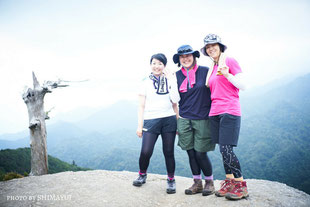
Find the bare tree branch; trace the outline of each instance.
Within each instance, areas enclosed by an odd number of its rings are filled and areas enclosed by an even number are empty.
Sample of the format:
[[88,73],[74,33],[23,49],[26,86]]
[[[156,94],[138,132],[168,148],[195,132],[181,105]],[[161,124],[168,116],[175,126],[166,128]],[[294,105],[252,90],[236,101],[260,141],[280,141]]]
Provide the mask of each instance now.
[[40,85],[36,77],[34,72],[32,72],[33,82],[33,88],[36,89],[40,87]]
[[76,81],[72,81],[60,80],[63,82],[76,82],[80,83],[81,82],[85,82],[89,81],[89,79],[85,79],[85,80]]

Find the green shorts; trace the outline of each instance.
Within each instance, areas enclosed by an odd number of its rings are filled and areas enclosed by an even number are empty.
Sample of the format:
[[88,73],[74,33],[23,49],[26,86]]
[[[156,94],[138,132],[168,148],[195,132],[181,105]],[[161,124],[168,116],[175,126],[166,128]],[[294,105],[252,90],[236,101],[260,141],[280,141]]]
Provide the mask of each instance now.
[[215,145],[212,141],[210,131],[210,124],[209,120],[191,120],[183,118],[179,118],[177,122],[178,138],[178,144],[182,149],[183,150],[187,150],[194,149],[199,152],[205,152],[212,151],[215,149]]

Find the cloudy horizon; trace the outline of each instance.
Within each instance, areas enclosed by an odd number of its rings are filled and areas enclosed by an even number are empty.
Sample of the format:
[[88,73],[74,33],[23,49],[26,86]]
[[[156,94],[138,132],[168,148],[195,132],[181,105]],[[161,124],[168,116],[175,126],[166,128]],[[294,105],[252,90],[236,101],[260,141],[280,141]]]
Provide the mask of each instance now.
[[[0,66],[1,70],[0,85],[2,97],[0,108],[0,134],[21,131],[28,120],[27,108],[22,99],[21,94],[25,86],[32,87],[31,71],[35,72],[40,83],[46,80],[55,80],[59,78],[70,81],[89,80],[81,83],[72,83],[70,87],[55,90],[45,98],[45,110],[55,107],[54,115],[67,112],[80,107],[100,107],[110,105],[120,100],[135,100],[139,80],[149,72],[149,59],[152,54],[159,52],[166,54],[168,61],[167,67],[172,70],[178,70],[172,61],[172,56],[181,44],[191,44],[196,51],[202,47],[204,37],[209,33],[217,33],[228,47],[227,53],[237,59],[245,74],[250,89],[281,79],[289,81],[290,77],[296,77],[310,72],[308,54],[310,47],[310,38],[309,15],[310,2],[305,0],[289,1],[230,1],[226,0],[214,1],[203,1],[199,0],[189,1],[115,1],[83,0],[71,1],[49,0],[45,1],[33,0],[1,0],[0,5]],[[210,64],[208,57],[202,56],[197,60],[200,65]]]

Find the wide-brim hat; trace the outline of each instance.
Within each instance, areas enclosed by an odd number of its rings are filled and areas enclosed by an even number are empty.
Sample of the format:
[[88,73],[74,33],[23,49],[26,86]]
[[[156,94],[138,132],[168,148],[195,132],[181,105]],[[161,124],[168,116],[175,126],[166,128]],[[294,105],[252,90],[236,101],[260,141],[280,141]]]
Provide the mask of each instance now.
[[204,39],[204,46],[200,49],[201,53],[202,53],[206,56],[210,56],[206,53],[206,46],[210,44],[213,44],[218,43],[223,49],[222,53],[223,52],[227,49],[227,48],[228,47],[221,42],[221,38],[218,35],[214,34],[208,34]]
[[173,55],[173,60],[175,64],[179,63],[179,57],[180,55],[193,54],[193,56],[199,58],[200,56],[200,54],[198,50],[194,51],[193,48],[189,45],[184,45],[180,46],[177,50],[177,53]]

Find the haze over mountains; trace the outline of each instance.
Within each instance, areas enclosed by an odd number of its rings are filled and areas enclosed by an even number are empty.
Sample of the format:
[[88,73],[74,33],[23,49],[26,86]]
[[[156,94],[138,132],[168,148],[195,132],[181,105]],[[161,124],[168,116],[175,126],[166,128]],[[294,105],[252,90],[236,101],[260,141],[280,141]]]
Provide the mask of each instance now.
[[[282,182],[310,193],[310,180],[308,176],[310,172],[310,88],[310,73],[288,83],[276,86],[268,85],[241,93],[242,117],[242,123],[239,146],[235,148],[242,165],[242,169],[246,178],[265,179]],[[74,160],[77,165],[95,169],[137,171],[141,140],[135,134],[137,119],[137,106],[131,102],[123,101],[106,108],[95,111],[89,116],[72,123],[61,121],[48,125],[47,130],[48,154],[70,163]],[[29,146],[28,130],[24,132],[8,135],[0,135],[0,149],[24,147]],[[166,174],[163,156],[161,150],[161,142],[159,138],[148,172]],[[186,153],[176,146],[176,174],[182,176],[191,176]],[[223,179],[224,172],[220,155],[217,150],[209,154],[213,164],[215,179]],[[73,113],[66,118],[77,116]]]

